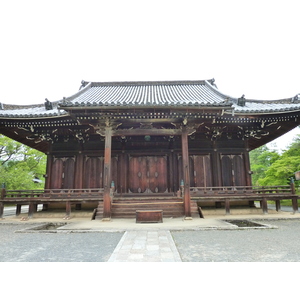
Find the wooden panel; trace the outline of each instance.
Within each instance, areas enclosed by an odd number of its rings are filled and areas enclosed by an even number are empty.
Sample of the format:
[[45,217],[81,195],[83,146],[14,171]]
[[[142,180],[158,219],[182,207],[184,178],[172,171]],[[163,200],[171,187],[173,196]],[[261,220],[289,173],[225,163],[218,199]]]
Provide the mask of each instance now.
[[221,156],[221,162],[222,174],[222,178],[223,186],[233,186],[234,184],[233,185],[232,167],[232,163],[230,155],[225,155]]
[[137,157],[133,156],[129,158],[129,180],[128,182],[129,190],[134,193],[143,193],[147,192],[158,193],[164,193],[167,189],[167,158],[163,156],[141,156]]
[[54,158],[53,161],[51,173],[51,179],[50,188],[55,189],[61,189],[62,187],[63,165],[63,160],[60,158]]
[[85,162],[84,175],[84,187],[87,188],[103,188],[103,157],[87,157]]
[[208,155],[194,155],[193,158],[193,183],[192,187],[193,186],[201,187],[212,186],[212,176],[211,163],[210,156]]
[[65,189],[70,189],[74,188],[75,169],[75,158],[68,158],[64,161],[64,165],[63,188]]
[[222,173],[222,181],[224,186],[242,186],[246,185],[246,180],[245,171],[244,160],[242,155],[237,154],[235,155],[221,155]]
[[156,193],[162,193],[166,191],[167,187],[167,161],[166,157],[160,156],[153,156],[155,157],[149,156],[151,157],[147,157],[147,165],[148,171],[147,175],[148,179],[148,187],[151,192]]
[[143,193],[146,191],[148,183],[147,182],[147,158],[146,156],[142,157],[138,157],[132,156],[129,160],[129,183],[128,181],[129,190],[134,193]]
[[234,155],[232,159],[233,170],[234,182],[236,186],[242,186],[246,185],[245,174],[244,162],[243,157],[242,155]]

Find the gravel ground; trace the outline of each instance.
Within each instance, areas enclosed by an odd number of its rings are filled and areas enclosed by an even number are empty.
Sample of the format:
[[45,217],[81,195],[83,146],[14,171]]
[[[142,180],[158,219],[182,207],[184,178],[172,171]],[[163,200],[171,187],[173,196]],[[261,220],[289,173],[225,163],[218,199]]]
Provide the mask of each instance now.
[[279,227],[276,229],[257,229],[235,230],[218,230],[196,231],[172,231],[173,238],[183,261],[188,262],[300,262],[300,241],[299,237],[300,227],[300,219],[288,220],[269,221],[256,220],[261,223]]
[[19,225],[0,224],[0,262],[106,262],[117,245],[123,234],[122,232],[74,233],[16,233],[15,231],[21,230],[29,226]]
[[[174,240],[183,262],[300,262],[300,241],[299,237],[300,227],[300,219],[292,220],[257,220],[258,222],[279,227],[275,229],[258,229],[224,230],[217,229],[203,230],[193,230],[171,231]],[[107,261],[123,235],[123,232],[50,233],[46,232],[33,232],[21,233],[15,232],[28,227],[28,224],[0,224],[0,262],[103,262]]]

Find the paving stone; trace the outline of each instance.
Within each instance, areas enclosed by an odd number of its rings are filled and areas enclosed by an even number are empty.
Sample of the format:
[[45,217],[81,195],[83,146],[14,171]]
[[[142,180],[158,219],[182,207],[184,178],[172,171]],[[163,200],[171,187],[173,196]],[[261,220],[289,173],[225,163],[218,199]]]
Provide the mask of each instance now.
[[111,262],[163,262],[161,261],[170,262],[177,262],[181,261],[179,254],[169,231],[165,230],[161,230],[157,231],[126,231],[115,249],[113,253],[108,261]]

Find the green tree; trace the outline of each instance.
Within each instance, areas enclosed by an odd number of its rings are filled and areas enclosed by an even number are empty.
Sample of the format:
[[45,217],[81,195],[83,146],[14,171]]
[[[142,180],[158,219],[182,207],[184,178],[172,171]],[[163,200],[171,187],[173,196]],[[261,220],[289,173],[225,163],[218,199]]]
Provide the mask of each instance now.
[[[17,142],[10,139],[0,134],[0,185],[5,184],[7,189],[34,189],[43,188],[44,186],[43,174],[45,174],[46,162],[46,156],[42,153],[36,150]],[[43,181],[40,183],[35,183],[32,179],[37,178]]]
[[267,170],[271,167],[270,166],[280,158],[280,156],[277,152],[273,150],[269,150],[269,148],[265,145],[251,151],[250,154],[250,158],[251,170],[253,171],[252,178],[252,184],[255,185],[260,185],[261,179],[265,178]]
[[[300,136],[298,136],[287,149],[281,155],[268,169],[265,173],[265,177],[258,180],[261,185],[286,185],[288,182],[288,178],[293,177],[295,172],[300,170]],[[298,184],[298,182],[295,183]]]

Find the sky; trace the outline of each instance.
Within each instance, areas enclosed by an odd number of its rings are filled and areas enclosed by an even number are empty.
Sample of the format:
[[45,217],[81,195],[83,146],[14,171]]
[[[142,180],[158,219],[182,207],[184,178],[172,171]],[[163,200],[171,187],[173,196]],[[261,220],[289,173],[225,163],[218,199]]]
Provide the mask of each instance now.
[[[1,81],[0,102],[8,104],[28,104],[43,103],[46,98],[53,102],[72,95],[78,91],[82,80],[91,81],[196,80],[213,79],[221,92],[232,97],[239,97],[244,94],[246,98],[263,100],[288,98],[300,93],[299,70],[300,72],[299,5],[297,0],[250,0],[216,0],[212,1],[194,0],[173,1],[165,0],[138,1],[132,0],[86,1],[68,0],[13,0],[0,2],[0,30],[1,36],[0,59],[0,77]],[[287,137],[285,143],[289,142],[292,137]]]

